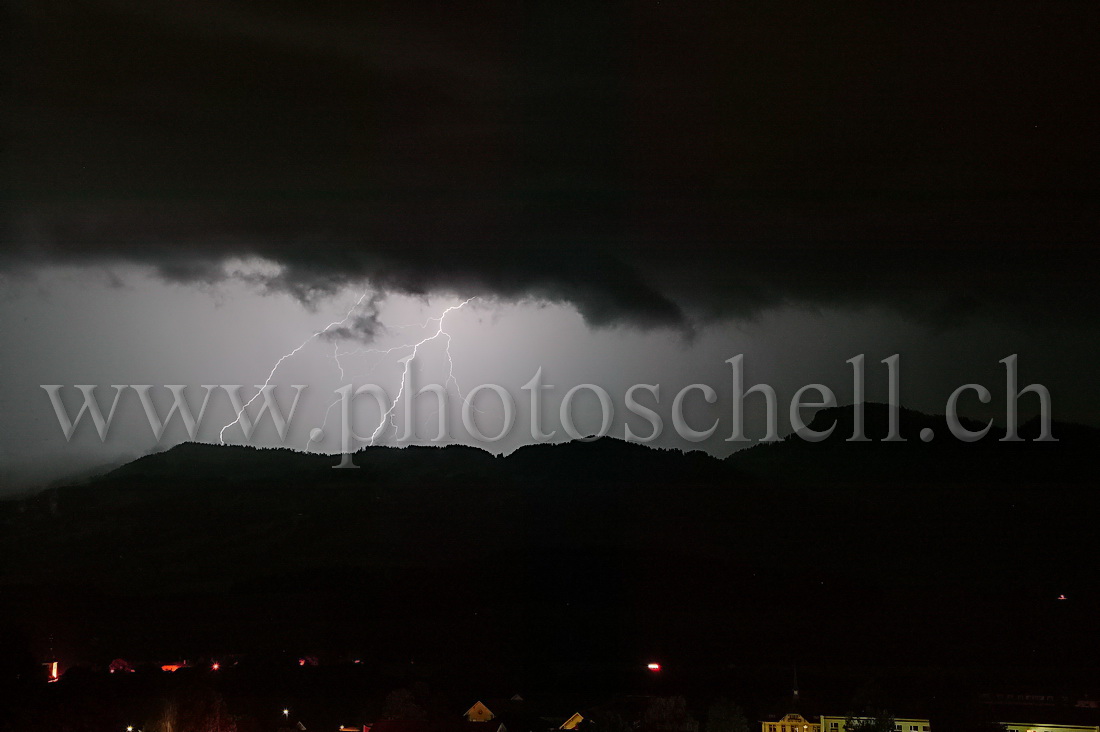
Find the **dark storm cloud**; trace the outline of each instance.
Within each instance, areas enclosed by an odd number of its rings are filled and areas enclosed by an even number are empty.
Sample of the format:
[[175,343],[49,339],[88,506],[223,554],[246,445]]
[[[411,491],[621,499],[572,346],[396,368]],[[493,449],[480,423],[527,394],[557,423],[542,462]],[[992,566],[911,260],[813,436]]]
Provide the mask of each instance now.
[[322,336],[325,340],[356,340],[366,343],[370,343],[381,333],[387,331],[380,321],[377,314],[355,316],[349,324],[326,331]]
[[380,307],[384,299],[382,295],[377,293],[358,305],[354,316],[345,324],[326,330],[319,334],[321,338],[329,341],[356,340],[366,344],[373,342],[377,336],[384,334],[389,331],[382,322],[380,316]]
[[227,258],[261,257],[281,265],[277,273],[249,276],[308,302],[358,280],[410,294],[444,291],[574,303],[591,323],[686,327],[701,318],[751,314],[775,305],[886,306],[937,325],[972,316],[1042,319],[1093,316],[1099,115],[1096,94],[1098,8],[1094,3],[837,4],[810,2],[569,4],[412,8],[407,4],[245,2],[8,3],[9,53],[5,90],[4,264],[127,261],[149,264],[171,282],[212,282],[224,277]]

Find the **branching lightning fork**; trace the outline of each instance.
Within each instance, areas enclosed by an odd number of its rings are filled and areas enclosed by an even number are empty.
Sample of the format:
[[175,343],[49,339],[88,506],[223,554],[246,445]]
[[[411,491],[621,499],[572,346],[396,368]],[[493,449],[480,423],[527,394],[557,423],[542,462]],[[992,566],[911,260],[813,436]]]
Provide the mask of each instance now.
[[[346,324],[356,309],[360,307],[370,291],[364,291],[341,320],[331,322],[321,330],[316,331],[295,348],[278,359],[271,369],[268,376],[263,385],[263,389],[270,385],[276,371],[285,360],[295,355],[313,340],[334,328]],[[225,444],[224,434],[227,429],[240,422],[241,416],[247,409],[262,393],[262,389],[244,404],[234,420],[223,427],[219,433],[219,440],[221,444]]]
[[[395,426],[394,414],[403,396],[405,383],[412,362],[418,354],[420,347],[442,336],[445,340],[445,351],[447,362],[447,378],[443,386],[448,389],[452,382],[461,399],[467,400],[454,374],[454,366],[451,350],[451,335],[445,329],[444,323],[448,314],[463,308],[478,297],[469,297],[460,303],[447,307],[440,315],[427,318],[419,327],[426,328],[434,321],[437,325],[436,331],[414,343],[406,343],[384,349],[361,348],[341,353],[338,349],[333,353],[343,378],[344,368],[340,361],[341,357],[364,354],[388,355],[411,348],[411,354],[403,359],[404,365],[397,395],[389,408],[381,417],[378,425],[371,434],[369,445],[373,446],[388,424]],[[322,436],[332,409],[340,402],[339,398],[328,406],[322,427],[318,432]],[[312,435],[304,448],[308,451],[314,439]],[[391,326],[396,328],[415,327],[414,325]]]
[[370,444],[374,445],[375,441],[388,422],[395,425],[393,421],[393,414],[402,397],[405,383],[412,362],[415,358],[421,346],[443,335],[446,339],[445,351],[448,364],[448,376],[444,386],[453,382],[460,397],[464,398],[453,372],[454,365],[450,349],[451,337],[444,329],[444,320],[449,313],[462,308],[476,298],[471,297],[459,304],[446,308],[437,318],[430,318],[425,322],[437,321],[438,325],[436,332],[413,345],[411,355],[404,360],[404,366],[398,391],[396,396],[389,409],[382,417],[378,426],[371,435]]

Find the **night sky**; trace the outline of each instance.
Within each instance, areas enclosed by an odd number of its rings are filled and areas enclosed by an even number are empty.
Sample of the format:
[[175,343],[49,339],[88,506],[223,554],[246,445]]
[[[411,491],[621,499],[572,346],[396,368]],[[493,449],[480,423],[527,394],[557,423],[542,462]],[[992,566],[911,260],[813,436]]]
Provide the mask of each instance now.
[[[995,393],[992,404],[964,403],[975,417],[1004,416],[1002,357],[1020,353],[1021,380],[1049,386],[1056,419],[1100,425],[1100,391],[1091,375],[1100,349],[1095,327],[1100,137],[1096,42],[1100,5],[1081,2],[864,3],[786,2],[478,3],[468,4],[232,2],[22,2],[4,2],[0,316],[0,484],[27,487],[156,449],[135,396],[124,396],[116,429],[104,445],[87,424],[66,444],[40,384],[259,384],[279,357],[346,311],[364,291],[370,296],[338,338],[317,338],[278,371],[274,384],[309,383],[291,445],[302,447],[341,383],[375,381],[395,390],[401,370],[393,358],[347,355],[343,380],[333,353],[398,345],[423,336],[425,320],[473,296],[478,299],[447,317],[455,375],[463,390],[487,381],[505,385],[519,401],[516,436],[491,448],[506,452],[529,440],[522,387],[540,365],[557,390],[545,410],[552,416],[564,390],[585,382],[604,385],[619,405],[612,434],[622,436],[622,394],[631,383],[662,384],[661,412],[681,387],[700,381],[729,396],[729,357],[745,353],[748,378],[775,385],[782,406],[802,383],[828,383],[842,402],[852,399],[847,358],[867,353],[869,400],[886,400],[882,357],[902,353],[904,405],[937,413],[954,387],[977,380]],[[670,435],[657,444],[729,453],[727,408],[706,406],[696,393],[699,424],[722,419],[714,439],[696,446]],[[444,379],[442,340],[421,351],[423,382]],[[234,416],[228,403],[212,401],[204,441]],[[579,406],[578,419],[594,432],[600,421]],[[750,435],[761,436],[760,410],[751,407]],[[160,447],[187,437],[174,423]]]

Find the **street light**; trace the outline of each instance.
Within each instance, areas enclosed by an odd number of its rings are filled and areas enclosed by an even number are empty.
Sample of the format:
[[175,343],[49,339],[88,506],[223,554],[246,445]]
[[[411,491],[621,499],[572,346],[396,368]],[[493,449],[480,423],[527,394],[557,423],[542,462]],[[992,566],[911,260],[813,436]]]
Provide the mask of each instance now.
[[289,714],[289,709],[285,707],[282,711],[284,718],[288,718]]

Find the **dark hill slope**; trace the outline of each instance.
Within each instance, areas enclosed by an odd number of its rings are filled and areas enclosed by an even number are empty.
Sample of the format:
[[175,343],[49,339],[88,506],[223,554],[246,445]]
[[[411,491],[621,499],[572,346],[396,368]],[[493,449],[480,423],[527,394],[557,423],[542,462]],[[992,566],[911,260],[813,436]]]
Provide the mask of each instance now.
[[[817,411],[808,427],[819,432],[835,425],[833,432],[822,442],[809,442],[792,435],[777,443],[761,444],[729,456],[727,463],[749,474],[770,481],[798,482],[810,485],[822,483],[873,483],[888,486],[901,483],[1026,485],[1050,483],[1092,485],[1097,478],[1093,459],[1100,442],[1100,430],[1071,424],[1054,424],[1051,431],[1057,442],[1036,442],[1040,429],[1037,419],[1020,425],[1019,434],[1023,442],[1002,442],[1005,430],[993,425],[984,439],[970,443],[957,440],[949,431],[945,417],[901,409],[899,416],[899,432],[904,442],[884,442],[889,430],[888,406],[880,404],[865,404],[865,442],[853,442],[854,410],[849,406]],[[986,425],[963,419],[962,426],[971,431],[981,431]],[[924,429],[932,430],[933,440],[924,443],[920,436]]]
[[[906,444],[848,443],[844,424],[823,444],[789,440],[744,451],[724,460],[610,440],[529,446],[501,458],[473,448],[371,448],[356,454],[357,470],[332,470],[332,456],[192,444],[143,458],[85,485],[48,491],[27,502],[0,503],[3,538],[0,621],[67,638],[91,658],[269,649],[274,639],[289,652],[357,649],[387,657],[419,656],[520,666],[548,658],[631,659],[654,653],[716,658],[838,654],[892,663],[935,658],[1029,658],[1064,664],[1100,651],[1091,623],[1097,609],[1095,493],[1088,469],[1097,444],[1095,430],[1061,427],[1063,442],[1049,445],[997,443],[953,444],[937,418],[905,411],[902,421]],[[868,404],[868,435],[885,435],[884,410]],[[852,418],[842,409],[819,413],[818,424]],[[930,424],[939,436],[929,445],[910,436]],[[1052,601],[1061,592],[1074,598],[1069,605]]]

